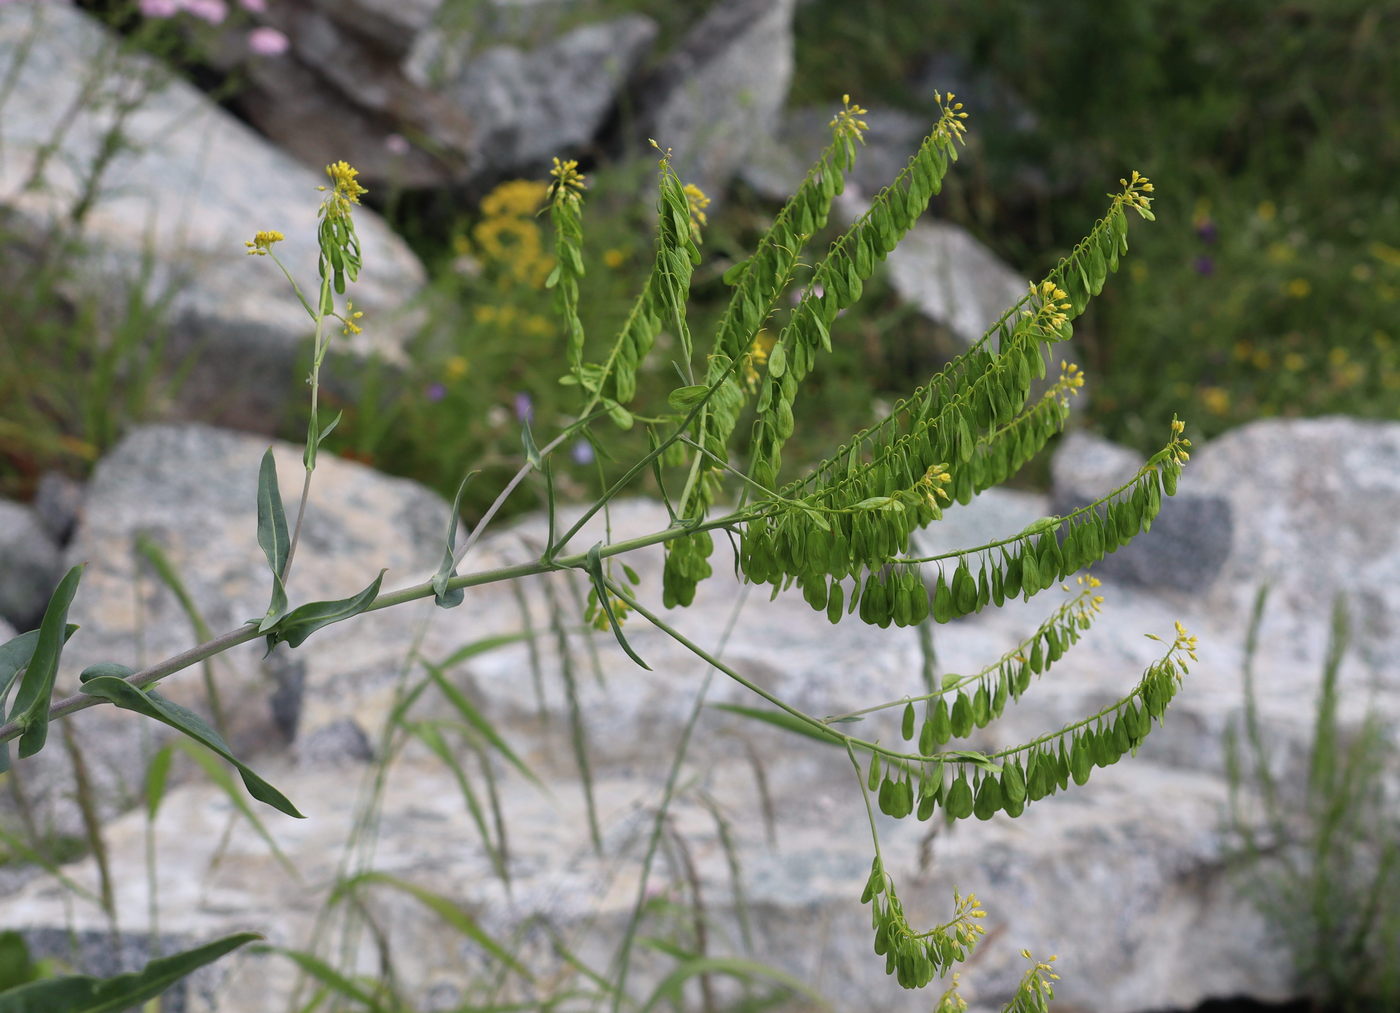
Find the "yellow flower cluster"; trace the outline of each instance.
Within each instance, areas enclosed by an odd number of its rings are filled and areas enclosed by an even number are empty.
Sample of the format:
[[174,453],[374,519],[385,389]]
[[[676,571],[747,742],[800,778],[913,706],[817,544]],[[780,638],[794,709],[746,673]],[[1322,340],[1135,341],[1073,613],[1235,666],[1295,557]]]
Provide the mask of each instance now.
[[987,916],[974,892],[962,897],[955,890],[955,918],[941,928],[952,929],[957,941],[970,950],[975,945],[986,930],[979,921]]
[[[1058,332],[1068,320],[1068,313],[1071,308],[1067,293],[1053,282],[1046,280],[1038,286],[1034,283],[1029,285],[1031,297],[1039,301],[1039,306],[1035,313],[1036,320],[1046,332]],[[1029,316],[1031,311],[1023,311]]]
[[542,182],[522,179],[503,182],[484,197],[479,207],[486,217],[530,216],[538,212],[543,206],[548,195],[548,185]]
[[322,204],[321,213],[327,217],[335,219],[349,217],[353,205],[358,205],[360,196],[369,192],[356,181],[359,172],[342,160],[326,166],[326,173],[332,181],[332,187],[318,186],[318,190],[329,193]]
[[917,487],[922,490],[926,503],[936,516],[941,513],[941,507],[938,501],[939,497],[945,502],[950,502],[951,498],[949,493],[945,487],[952,482],[951,476],[948,472],[946,463],[931,465],[917,483]]
[[941,129],[946,131],[952,139],[959,141],[963,140],[966,128],[962,121],[967,119],[967,113],[963,111],[963,103],[955,101],[955,96],[954,92],[948,92],[946,96],[934,91],[935,101],[942,111],[936,129]]
[[1133,170],[1129,179],[1120,179],[1120,183],[1125,189],[1122,195],[1123,202],[1142,211],[1150,211],[1152,198],[1148,195],[1156,189],[1147,177],[1141,175],[1138,171]]
[[863,141],[863,134],[868,128],[868,123],[860,117],[868,114],[868,110],[857,104],[851,104],[850,94],[842,94],[843,109],[838,112],[828,124],[837,138],[848,138],[855,141]]
[[1061,399],[1062,404],[1067,406],[1071,395],[1077,396],[1085,381],[1082,370],[1074,363],[1069,363],[1062,359],[1060,376],[1055,386],[1055,392]]
[[967,1002],[958,994],[959,980],[960,975],[955,971],[951,978],[950,987],[944,992],[935,1008],[933,1013],[964,1013],[968,1008]]
[[575,202],[579,200],[580,193],[586,186],[586,178],[578,172],[578,160],[562,161],[555,156],[550,174],[555,179],[549,184],[548,193],[551,200],[558,201]]
[[759,369],[767,363],[771,350],[776,342],[776,337],[765,328],[761,328],[754,337],[744,363],[744,373],[745,385],[750,394],[755,393],[761,378]]
[[1188,451],[1192,444],[1190,440],[1184,436],[1185,421],[1174,418],[1171,423],[1172,439],[1169,449],[1174,463],[1184,465],[1189,459],[1190,455]]
[[1173,651],[1182,651],[1194,661],[1197,661],[1198,638],[1190,634],[1179,620],[1174,623],[1177,636],[1173,646]]
[[345,315],[340,317],[342,324],[342,333],[346,335],[362,333],[362,329],[357,322],[364,317],[363,311],[354,310],[353,302],[347,301]]
[[711,199],[696,184],[688,183],[682,188],[687,200],[692,237],[698,244],[701,240],[701,229],[709,224],[705,210],[711,203]]
[[545,250],[540,228],[533,217],[543,204],[549,189],[542,183],[524,180],[513,180],[502,183],[485,196],[480,205],[484,218],[472,229],[472,237],[485,266],[494,270],[502,281],[540,289],[553,266],[553,259]]
[[272,245],[285,240],[284,234],[274,230],[263,230],[256,233],[253,240],[245,242],[248,255],[257,255],[262,256],[268,253]]

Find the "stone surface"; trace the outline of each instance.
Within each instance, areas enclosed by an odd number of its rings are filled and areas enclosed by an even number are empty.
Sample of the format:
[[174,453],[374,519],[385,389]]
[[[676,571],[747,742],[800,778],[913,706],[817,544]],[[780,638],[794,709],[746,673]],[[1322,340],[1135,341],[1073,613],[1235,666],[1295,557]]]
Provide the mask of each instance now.
[[[154,544],[179,578],[203,620],[217,634],[265,612],[272,584],[257,538],[256,491],[264,440],[197,425],[138,427],[102,459],[88,484],[82,522],[66,552],[69,563],[88,563],[69,618],[82,627],[65,648],[59,693],[74,692],[78,670],[108,660],[139,668],[200,642],[183,608],[138,547],[142,537]],[[315,652],[279,649],[265,662],[259,641],[222,654],[212,668],[233,746],[252,755],[285,748],[289,738],[315,737],[325,726],[363,721],[351,700],[376,700],[391,689],[411,640],[413,619],[407,609],[362,616],[354,625],[320,631]],[[288,591],[293,604],[351,597],[386,567],[385,589],[425,579],[437,568],[449,507],[433,492],[322,452]],[[73,716],[95,780],[122,801],[138,788],[144,760],[163,739],[136,717],[103,707]],[[64,751],[50,747],[21,771],[34,804],[72,821],[58,795],[68,775]],[[279,442],[274,449],[290,523],[294,520],[303,471],[300,448]],[[203,681],[195,670],[171,680],[163,689],[174,700],[211,715]],[[335,696],[332,714],[304,696],[308,685]],[[323,759],[338,739],[330,731],[314,750]],[[447,653],[442,641],[429,640],[434,652]]]
[[1027,282],[960,226],[947,221],[925,220],[916,224],[887,258],[886,269],[891,285],[902,300],[915,306],[925,317],[947,328],[963,348],[975,342],[1026,292]]
[[32,506],[36,516],[50,536],[60,545],[68,541],[79,518],[83,496],[83,484],[60,471],[47,471],[41,475],[38,481]]
[[30,507],[0,498],[0,616],[22,630],[28,630],[38,625],[49,599],[63,573],[59,548]]
[[[1175,495],[1165,501],[1148,537],[1141,537],[1111,554],[1095,566],[1095,571],[1138,586],[1163,588],[1183,592],[1204,591],[1217,579],[1231,548],[1234,526],[1232,505],[1221,489],[1203,489],[1198,467],[1188,464]],[[1078,429],[1068,434],[1057,449],[1051,465],[1053,513],[1064,516],[1132,480],[1144,461],[1140,454]]]
[[466,132],[452,133],[442,124],[434,134],[463,156],[466,178],[487,179],[530,168],[541,178],[550,158],[586,148],[612,110],[619,91],[654,41],[657,29],[651,18],[630,15],[576,28],[546,44],[527,50],[514,46],[492,46],[477,52],[452,51],[439,36],[423,35],[410,59],[410,72],[426,87],[435,76],[435,90],[468,116]]
[[[287,54],[248,63],[249,86],[239,93],[238,106],[260,129],[308,166],[319,166],[352,151],[367,181],[396,187],[485,186],[509,174],[543,177],[552,156],[564,156],[587,147],[615,104],[619,92],[656,37],[656,23],[643,15],[630,15],[555,32],[551,27],[563,10],[554,3],[519,4],[497,0],[465,10],[442,11],[437,0],[405,4],[286,3],[274,6],[268,15],[292,42]],[[231,42],[225,60],[242,63],[242,53]]]
[[1346,594],[1355,649],[1379,671],[1394,673],[1400,645],[1400,423],[1334,417],[1305,420],[1266,420],[1244,425],[1198,448],[1182,478],[1181,491],[1218,496],[1230,504],[1235,529],[1219,575],[1205,597],[1210,607],[1232,623],[1244,624],[1259,584],[1268,583],[1272,597],[1262,636],[1290,646],[1312,661],[1321,657],[1331,602],[1336,594]]
[[663,148],[673,148],[675,169],[683,180],[697,184],[711,199],[720,200],[724,189],[745,162],[758,137],[774,134],[793,72],[793,13],[796,0],[718,0],[675,50],[637,87],[644,138],[655,138]]
[[[123,143],[101,175],[100,192],[83,221],[81,237],[91,248],[76,276],[84,280],[74,298],[99,297],[117,313],[131,284],[142,284],[151,300],[170,294],[168,355],[173,364],[189,359],[190,371],[178,396],[205,417],[265,432],[275,426],[291,398],[302,398],[297,375],[310,338],[310,323],[279,272],[266,258],[245,256],[244,243],[258,229],[278,229],[288,236],[278,254],[306,290],[316,283],[315,213],[324,174],[304,169],[186,83],[172,78],[144,57],[123,51],[118,41],[82,12],[55,4],[0,5],[0,72],[14,77],[0,121],[0,206],[8,206],[22,246],[32,248],[75,207],[108,132],[117,126]],[[398,363],[411,321],[400,312],[425,279],[421,263],[376,215],[364,208],[355,216],[365,264],[352,298],[366,313],[364,334],[339,340],[326,377],[349,376],[348,362],[375,351]],[[58,147],[42,166],[42,186],[28,187],[42,150],[57,138]],[[119,124],[119,104],[144,95]]]
[[[509,892],[495,876],[456,774],[417,743],[398,751],[382,796],[372,868],[445,894],[560,989],[577,983],[558,962],[555,934],[591,967],[606,968],[639,887],[640,859],[675,746],[704,684],[702,663],[676,641],[633,616],[625,631],[651,672],[629,663],[608,634],[587,637],[576,625],[577,572],[471,590],[458,610],[390,608],[366,640],[347,622],[271,665],[282,699],[274,725],[295,728],[294,749],[257,754],[256,767],[309,814],[302,822],[263,811],[268,830],[302,875],[292,880],[219,789],[192,782],[173,790],[156,821],[162,930],[195,940],[253,927],[280,945],[305,945],[356,814],[365,748],[378,750],[398,671],[417,682],[424,671],[394,667],[415,641],[550,788],[533,787],[497,757],[493,764],[513,877]],[[973,749],[1016,743],[1096,711],[1127,690],[1162,647],[1141,634],[1169,635],[1173,618],[1201,637],[1201,655],[1175,704],[1137,756],[1095,776],[1086,787],[1033,805],[1021,819],[959,824],[951,830],[881,820],[882,847],[913,922],[928,925],[947,915],[952,889],[975,890],[990,912],[983,953],[963,978],[978,1009],[998,1008],[1022,971],[1019,949],[1060,954],[1059,1002],[1098,1013],[1192,1006],[1208,996],[1284,997],[1288,962],[1226,876],[1220,820],[1225,798],[1222,735],[1239,716],[1243,629],[1208,593],[1179,594],[1107,577],[1105,615],[997,724],[969,739]],[[713,952],[742,953],[798,975],[843,1009],[904,1011],[910,1002],[869,952],[868,912],[856,903],[872,854],[858,789],[842,753],[707,706],[700,714],[652,882],[657,897],[687,904],[692,880],[703,890]],[[695,605],[665,618],[755,683],[812,714],[831,715],[922,691],[922,656],[916,631],[830,624],[792,592],[768,601],[735,585],[721,539],[714,578],[702,585]],[[202,562],[189,575],[198,600],[222,607],[215,628],[261,611],[267,590],[248,511],[211,502],[249,503],[257,451],[252,441],[199,430],[150,429],[119,453],[127,466],[95,477],[89,503],[128,502],[113,518],[143,517],[171,552]],[[316,487],[337,510],[328,542],[309,534],[292,585],[326,580],[340,595],[392,558],[431,571],[446,507],[435,497],[331,460]],[[410,899],[382,884],[364,892],[413,1003],[453,1006],[478,1000],[484,958]],[[1391,427],[1340,428],[1332,422],[1280,424],[1266,447],[1337,456],[1336,478],[1313,495],[1341,520],[1336,552],[1359,545],[1371,517],[1337,504],[1363,494],[1385,505]],[[1284,770],[1296,770],[1308,738],[1318,671],[1284,640],[1264,639],[1254,665],[1269,677],[1259,716]],[[1054,591],[936,629],[938,672],[973,672],[1015,645],[1064,595]],[[954,510],[920,537],[921,551],[945,551],[1012,535],[1050,509],[1045,497],[1002,490]],[[284,1006],[293,971],[286,961],[246,954],[218,965],[219,981],[190,1007],[224,1013]],[[38,931],[72,921],[81,932],[101,927],[101,917],[44,878],[19,883],[0,903],[2,923]],[[1369,702],[1387,719],[1400,718],[1400,671],[1391,660],[1370,668],[1353,655],[1343,666],[1343,721],[1354,722]],[[458,738],[465,716],[428,686],[404,716],[422,734],[438,729],[482,803],[481,765]],[[536,517],[487,537],[466,563],[472,569],[526,562],[538,556],[544,524]],[[1248,467],[1271,470],[1225,438],[1197,452],[1183,477],[1230,467],[1231,482],[1253,486]],[[575,706],[582,716],[604,848],[593,854],[569,723]],[[107,847],[118,867],[143,868],[145,819],[136,812],[110,824]],[[665,527],[664,508],[635,500],[614,505],[611,537],[621,540]],[[711,804],[717,804],[740,860],[752,945],[745,944],[735,912],[730,865]],[[118,554],[99,600],[118,601],[124,545],[89,535],[91,508],[72,551]],[[530,628],[542,633],[535,645],[512,641],[454,663],[452,650],[475,639]],[[659,597],[660,552],[654,547],[631,554],[645,604]],[[118,905],[137,927],[147,899],[141,874],[118,878]],[[1242,513],[1235,542],[1292,530],[1270,517]],[[704,702],[755,703],[750,692],[716,675]],[[631,981],[643,998],[669,964],[642,959]],[[1249,584],[1248,559],[1232,552],[1217,580]],[[141,608],[177,626],[178,611],[148,591]],[[354,950],[365,974],[380,966],[369,935]],[[890,741],[895,725],[869,716],[860,731]],[[575,537],[575,551],[606,535],[598,518]],[[294,449],[279,447],[285,489],[298,470]],[[120,624],[91,606],[84,634]],[[78,862],[65,871],[87,885],[95,873]],[[1257,454],[1261,437],[1245,432],[1232,437]],[[1355,461],[1323,437],[1361,448]],[[314,735],[334,748],[307,756]],[[684,931],[657,921],[642,932]],[[136,508],[138,489],[155,501]]]

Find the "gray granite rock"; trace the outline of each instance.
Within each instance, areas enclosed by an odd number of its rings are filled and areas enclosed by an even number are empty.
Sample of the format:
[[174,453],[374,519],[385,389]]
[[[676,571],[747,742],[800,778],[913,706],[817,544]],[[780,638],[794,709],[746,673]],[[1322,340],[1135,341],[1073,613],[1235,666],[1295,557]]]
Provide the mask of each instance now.
[[22,630],[27,630],[37,626],[49,599],[63,573],[59,548],[31,508],[11,501],[0,499],[0,616]]
[[[304,169],[195,89],[124,46],[85,13],[66,6],[47,4],[0,5],[0,74],[12,80],[0,120],[0,205],[11,211],[7,239],[33,251],[82,199],[86,180],[111,131],[122,140],[100,178],[98,196],[84,218],[80,236],[88,250],[71,284],[73,299],[94,299],[118,314],[131,285],[140,285],[153,302],[168,296],[170,366],[188,361],[189,373],[178,394],[185,408],[245,428],[268,431],[283,415],[291,398],[302,398],[298,376],[310,337],[310,323],[277,269],[265,258],[245,256],[244,242],[258,229],[278,229],[288,236],[277,252],[306,290],[316,283],[315,215],[324,174]],[[375,214],[364,208],[355,216],[366,265],[351,296],[366,313],[364,334],[338,340],[325,377],[345,388],[363,356],[375,350],[392,363],[402,361],[402,345],[412,322],[402,311],[425,280],[421,263]],[[141,97],[123,118],[119,106]]]
[[[183,607],[140,549],[141,538],[154,545],[176,573],[205,624],[217,635],[265,612],[272,584],[257,538],[256,490],[264,440],[197,425],[138,427],[100,461],[87,487],[83,518],[67,551],[68,561],[88,563],[69,617],[82,627],[65,648],[59,694],[76,690],[76,673],[90,664],[109,660],[139,668],[200,642]],[[313,636],[314,652],[281,647],[267,660],[258,641],[222,654],[211,666],[231,743],[251,755],[285,749],[289,737],[312,736],[324,727],[356,718],[356,699],[380,715],[406,655],[418,613],[403,609],[359,617],[354,626],[334,626]],[[292,603],[346,598],[358,592],[385,566],[385,588],[426,579],[439,561],[449,508],[437,495],[411,482],[390,478],[322,450],[288,592]],[[113,793],[109,808],[119,809],[138,787],[145,758],[163,739],[148,722],[103,706],[74,716],[95,782]],[[16,768],[35,804],[68,828],[74,816],[61,802],[68,770],[60,742]],[[300,448],[279,442],[273,447],[289,517],[294,518],[303,472]],[[211,716],[203,680],[195,669],[169,681],[161,690],[175,700]],[[447,653],[444,641],[429,639],[435,653]]]
[[967,231],[948,221],[926,220],[916,224],[887,258],[887,270],[891,285],[902,300],[916,307],[922,315],[947,328],[964,348],[975,342],[1026,292],[1027,281],[1003,263]]
[[32,507],[39,521],[54,540],[61,545],[68,541],[79,518],[83,496],[83,484],[59,471],[47,471],[41,475],[36,488]]
[[464,115],[464,131],[446,123],[434,125],[434,137],[451,147],[463,159],[466,179],[487,179],[528,169],[541,178],[552,156],[562,156],[589,145],[612,110],[620,90],[655,40],[657,24],[643,15],[631,15],[578,27],[545,44],[527,50],[516,46],[492,46],[476,51],[454,47],[438,33],[421,35],[409,59],[408,72],[421,86],[431,86]]
[[795,0],[718,0],[671,54],[635,89],[641,108],[642,134],[673,150],[675,168],[683,180],[699,185],[713,200],[721,200],[724,188],[747,160],[757,138],[774,133],[792,76],[794,43],[792,22]]
[[[1141,536],[1110,554],[1094,567],[1096,573],[1138,586],[1200,593],[1214,584],[1231,549],[1235,510],[1220,490],[1203,489],[1196,466],[1187,465],[1176,495],[1165,500],[1148,536]],[[1062,516],[1099,498],[1131,480],[1144,462],[1139,454],[1079,429],[1065,436],[1052,461],[1053,512]]]
[[[458,610],[387,609],[367,640],[348,622],[298,650],[278,678],[296,700],[279,719],[304,743],[357,730],[342,742],[379,743],[399,671],[416,681],[423,671],[389,666],[421,632],[417,654],[434,660],[550,788],[544,792],[496,761],[497,795],[511,853],[509,892],[494,875],[455,774],[416,743],[395,754],[377,822],[373,868],[445,894],[545,977],[571,984],[551,942],[557,935],[588,964],[606,967],[637,892],[641,854],[675,743],[703,685],[703,665],[677,642],[633,616],[625,631],[651,672],[628,662],[610,636],[581,632],[567,575],[471,589]],[[1282,999],[1289,962],[1230,882],[1219,823],[1226,792],[1221,738],[1240,711],[1241,628],[1206,595],[1171,595],[1108,577],[1104,616],[993,728],[972,738],[974,749],[1019,742],[1097,710],[1126,690],[1162,648],[1142,633],[1169,634],[1175,618],[1201,637],[1201,655],[1175,704],[1137,756],[1095,776],[1084,788],[1035,804],[1019,819],[964,824],[932,834],[917,822],[881,823],[882,845],[912,919],[925,925],[947,914],[952,889],[976,890],[991,914],[983,954],[965,976],[969,1000],[986,1009],[1003,1001],[1023,969],[1019,949],[1060,954],[1060,1002],[1106,1013],[1192,1006],[1207,996],[1244,993]],[[856,902],[871,859],[860,794],[842,754],[710,707],[702,711],[669,821],[690,859],[665,848],[653,875],[658,897],[685,901],[692,880],[704,890],[714,952],[741,952],[810,981],[840,1009],[906,1010],[910,1001],[869,953],[869,913]],[[322,763],[294,752],[259,756],[256,767],[309,814],[304,822],[268,814],[267,827],[304,879],[287,879],[261,839],[241,822],[224,838],[232,807],[217,789],[190,783],[168,797],[156,825],[162,930],[197,937],[254,926],[282,945],[304,945],[337,868],[360,795],[355,749],[336,748]],[[828,715],[921,691],[922,658],[916,631],[829,624],[792,592],[768,602],[733,582],[722,543],[694,606],[665,618],[757,684],[811,713]],[[114,488],[168,488],[168,496],[139,511],[183,558],[210,560],[190,577],[202,601],[237,600],[225,620],[258,612],[266,591],[248,514],[208,502],[250,497],[209,477],[209,468],[250,476],[259,448],[227,435],[152,429],[125,458],[134,474]],[[392,889],[372,889],[363,896],[388,938],[411,1002],[469,1002],[482,957]],[[377,537],[404,532],[403,554],[431,570],[444,506],[435,499],[419,521],[363,469],[349,468],[321,489],[340,511],[333,526],[368,544],[375,511],[399,518]],[[1015,645],[1064,595],[1051,591],[935,630],[938,672],[973,672]],[[1255,668],[1270,675],[1259,713],[1267,735],[1295,766],[1307,739],[1317,672],[1281,642],[1264,641]],[[928,552],[1013,534],[1047,509],[1044,497],[1002,491],[955,510],[921,537]],[[244,954],[227,962],[219,990],[198,1009],[227,1013],[282,1005],[294,975],[287,962]],[[86,907],[70,908],[49,882],[35,879],[0,900],[0,922],[23,927],[100,924]],[[472,569],[530,561],[538,555],[544,524],[534,517],[487,537],[466,563]],[[604,849],[593,853],[568,723],[575,705],[583,717]],[[1384,442],[1364,428],[1345,435],[1364,451],[1348,470],[1370,496],[1383,496],[1389,471]],[[134,813],[109,825],[108,849],[118,867],[144,868],[145,819]],[[665,527],[664,508],[635,500],[614,505],[611,538],[624,539]],[[743,873],[752,945],[745,944],[734,909],[730,865],[707,798],[718,800]],[[453,735],[462,715],[429,687],[403,716],[412,726]],[[533,646],[511,642],[447,665],[454,646],[529,627],[544,634]],[[1400,716],[1400,672],[1383,667],[1369,702],[1388,718]],[[659,597],[660,552],[654,547],[632,554],[644,603]],[[119,909],[145,911],[142,876],[118,877]],[[704,701],[754,703],[748,691],[716,676]],[[632,981],[643,996],[666,968],[643,960]],[[1339,538],[1354,539],[1369,520],[1342,512]],[[554,621],[567,637],[573,689],[564,680]],[[1344,699],[1343,719],[1353,723],[1369,701],[1355,693]],[[606,536],[599,517],[577,535],[577,549]],[[895,727],[868,716],[861,731],[892,740]],[[294,582],[316,580],[313,539]],[[1250,485],[1253,473],[1243,457],[1233,460],[1232,482]],[[477,760],[463,752],[465,777],[480,791]],[[138,460],[166,461],[160,482],[141,470]],[[84,885],[96,875],[85,862],[65,870]],[[1342,677],[1353,688],[1366,673],[1349,659]],[[175,539],[190,514],[214,518]],[[297,473],[294,451],[278,449],[288,476]],[[375,951],[365,948],[359,970],[375,973]],[[1291,442],[1321,453],[1305,430]],[[175,614],[148,595],[144,609]],[[1186,472],[1213,456],[1206,446]]]
[[1321,657],[1332,599],[1339,594],[1346,595],[1355,649],[1380,672],[1395,673],[1400,650],[1400,452],[1400,423],[1334,417],[1305,420],[1267,420],[1247,424],[1197,448],[1181,479],[1181,491],[1219,497],[1230,505],[1234,530],[1218,577],[1209,587],[1205,601],[1230,621],[1241,625],[1248,616],[1258,586],[1266,582],[1271,588],[1270,608],[1262,636],[1292,648],[1313,661]]

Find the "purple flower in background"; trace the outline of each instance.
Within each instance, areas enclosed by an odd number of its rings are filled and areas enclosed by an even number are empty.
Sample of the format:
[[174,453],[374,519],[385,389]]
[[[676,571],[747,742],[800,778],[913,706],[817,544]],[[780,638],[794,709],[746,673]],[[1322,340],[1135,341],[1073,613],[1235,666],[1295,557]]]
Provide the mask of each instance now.
[[222,23],[227,16],[228,10],[224,0],[184,0],[182,7],[193,16],[215,25]]
[[517,420],[521,422],[530,422],[533,418],[533,401],[528,393],[520,392],[514,396],[514,409]]
[[571,455],[576,464],[582,465],[586,465],[590,464],[594,461],[595,455],[594,449],[589,441],[580,439],[574,445],[571,451]]
[[239,0],[239,5],[245,10],[254,13],[265,13],[267,10],[266,0]]
[[139,10],[142,15],[149,18],[166,18],[173,17],[179,11],[180,6],[177,0],[140,0]]
[[267,27],[259,27],[251,30],[248,34],[247,42],[250,52],[262,56],[274,56],[283,54],[289,49],[290,43],[288,37],[278,29]]
[[431,383],[425,390],[425,395],[428,401],[433,402],[441,401],[445,395],[446,389],[442,383]]
[[1214,222],[1208,219],[1204,219],[1197,224],[1196,229],[1196,234],[1201,241],[1207,244],[1212,244],[1216,241],[1218,234],[1217,227]]
[[1194,267],[1197,273],[1203,276],[1209,276],[1214,273],[1215,267],[1213,259],[1207,256],[1197,257],[1194,263]]

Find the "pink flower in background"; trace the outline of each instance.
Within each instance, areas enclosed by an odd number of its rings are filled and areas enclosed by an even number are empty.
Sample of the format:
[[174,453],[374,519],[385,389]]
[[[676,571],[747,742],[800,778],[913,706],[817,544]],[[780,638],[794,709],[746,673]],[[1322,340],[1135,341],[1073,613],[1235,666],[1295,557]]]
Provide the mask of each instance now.
[[140,0],[139,7],[140,12],[143,16],[151,18],[166,18],[173,17],[179,11],[180,7],[178,0]]
[[410,150],[410,144],[407,139],[398,133],[391,133],[385,137],[384,143],[387,150],[392,154],[398,156],[403,156],[408,154]]
[[215,25],[222,23],[227,16],[228,10],[224,0],[184,0],[183,6],[186,11],[195,17]]
[[255,13],[265,13],[267,9],[266,0],[239,0],[239,4],[244,10]]
[[249,50],[253,53],[262,56],[274,56],[284,54],[288,49],[290,44],[286,35],[277,29],[268,27],[259,27],[251,30],[248,35],[247,41]]

